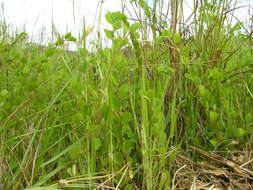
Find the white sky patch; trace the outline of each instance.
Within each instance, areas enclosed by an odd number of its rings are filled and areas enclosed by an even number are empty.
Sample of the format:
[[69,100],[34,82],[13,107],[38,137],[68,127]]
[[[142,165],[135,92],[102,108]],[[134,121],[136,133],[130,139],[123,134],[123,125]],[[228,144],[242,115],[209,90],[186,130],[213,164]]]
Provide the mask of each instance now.
[[[82,29],[85,22],[86,27],[95,27],[95,29],[98,24],[99,6],[99,0],[33,0],[0,0],[0,3],[3,3],[4,9],[4,18],[7,23],[8,24],[22,30],[25,29],[30,35],[36,37],[41,35],[41,33],[47,34],[47,36],[50,40],[51,36],[52,24],[53,23],[58,32],[63,34],[67,32],[71,32],[76,36]],[[107,11],[121,11],[121,4],[120,0],[105,0],[102,7],[102,17],[101,27],[108,27],[104,16]]]
[[[51,39],[52,23],[53,22],[56,28],[61,34],[65,34],[67,32],[72,32],[75,36],[82,31],[83,24],[85,20],[86,27],[90,27],[94,26],[96,29],[98,24],[99,4],[100,0],[0,0],[0,3],[4,3],[4,13],[5,19],[7,23],[20,29],[25,29],[32,36],[36,39],[40,39],[42,34],[44,34],[43,38]],[[101,28],[108,28],[109,26],[105,20],[104,14],[108,11],[121,11],[121,0],[104,0],[102,12],[102,17]],[[236,10],[236,15],[240,20],[244,20],[248,14],[247,8]],[[240,5],[249,5],[253,0],[242,0]],[[184,10],[188,16],[192,10],[189,7],[185,6]],[[190,6],[192,0],[185,0]],[[149,0],[149,4],[152,5],[152,0]],[[129,2],[129,0],[124,0],[125,2]],[[168,0],[164,1],[167,2]]]

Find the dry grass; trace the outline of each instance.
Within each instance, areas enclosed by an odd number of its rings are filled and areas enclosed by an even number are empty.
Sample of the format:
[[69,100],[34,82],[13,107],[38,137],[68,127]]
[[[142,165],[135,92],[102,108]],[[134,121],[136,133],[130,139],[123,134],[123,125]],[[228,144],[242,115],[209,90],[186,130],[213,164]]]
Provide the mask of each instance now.
[[228,154],[227,158],[220,156],[222,152],[207,152],[195,147],[191,147],[191,152],[199,156],[203,161],[193,161],[192,159],[181,154],[176,161],[176,165],[177,171],[174,176],[175,182],[173,189],[184,190],[182,189],[201,190],[231,190],[235,189],[248,190],[253,189],[253,161],[252,159],[253,155],[252,148],[249,146],[244,150],[232,152],[225,152]]

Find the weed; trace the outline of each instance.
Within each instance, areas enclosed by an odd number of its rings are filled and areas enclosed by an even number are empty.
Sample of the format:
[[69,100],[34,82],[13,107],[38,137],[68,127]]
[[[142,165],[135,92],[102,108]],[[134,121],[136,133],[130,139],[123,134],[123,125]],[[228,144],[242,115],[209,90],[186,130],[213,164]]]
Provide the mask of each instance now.
[[[156,1],[153,11],[144,0],[133,0],[132,5],[137,9],[137,20],[133,22],[122,12],[108,12],[105,17],[111,28],[103,32],[111,43],[110,47],[103,48],[101,37],[102,31],[98,34],[97,50],[92,52],[87,47],[86,40],[92,29],[84,29],[79,38],[69,33],[57,36],[56,42],[44,47],[28,42],[26,32],[11,34],[6,24],[1,23],[0,32],[0,183],[6,189],[43,189],[55,189],[70,187],[74,189],[79,187],[91,189],[97,188],[111,189],[170,189],[174,184],[175,163],[178,156],[183,153],[191,155],[193,159],[200,159],[198,155],[186,152],[191,145],[207,150],[237,150],[246,145],[252,137],[253,107],[252,64],[252,37],[244,33],[242,29],[243,23],[232,23],[233,10],[231,1],[194,1],[194,8],[191,19],[193,24],[185,26],[183,22],[183,0],[170,0],[170,23],[160,14],[165,1]],[[67,43],[78,43],[78,50],[73,52],[63,49]]]

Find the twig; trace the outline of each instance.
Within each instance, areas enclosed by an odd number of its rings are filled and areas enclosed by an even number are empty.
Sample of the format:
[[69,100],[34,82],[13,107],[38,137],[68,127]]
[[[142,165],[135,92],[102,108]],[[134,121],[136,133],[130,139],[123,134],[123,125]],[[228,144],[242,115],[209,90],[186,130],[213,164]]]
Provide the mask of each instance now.
[[240,74],[243,74],[253,72],[253,69],[249,70],[248,70],[235,73],[227,77],[222,81],[220,82],[223,83],[227,81],[227,80]]
[[176,188],[174,188],[175,186],[176,175],[180,172],[180,171],[186,167],[188,166],[184,165],[176,171],[174,176],[173,179],[172,186],[172,190]]

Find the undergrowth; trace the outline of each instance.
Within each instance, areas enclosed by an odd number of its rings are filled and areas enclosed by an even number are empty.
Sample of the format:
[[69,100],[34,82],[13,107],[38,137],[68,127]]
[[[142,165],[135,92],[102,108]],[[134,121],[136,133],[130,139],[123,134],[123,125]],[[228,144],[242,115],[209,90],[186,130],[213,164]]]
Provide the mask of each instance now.
[[[194,160],[199,157],[188,150],[188,146],[195,146],[207,151],[218,150],[239,150],[247,145],[252,138],[253,128],[253,74],[253,62],[252,35],[244,31],[245,27],[244,23],[232,21],[234,7],[230,1],[195,1],[191,24],[183,26],[183,1],[171,0],[169,9],[171,21],[167,21],[158,10],[163,5],[161,0],[152,11],[143,0],[136,0],[131,2],[139,12],[134,22],[121,12],[108,12],[105,17],[111,27],[103,32],[111,43],[110,47],[102,48],[99,41],[95,51],[90,51],[85,42],[90,31],[86,28],[78,39],[70,33],[59,35],[57,41],[45,47],[29,42],[25,32],[12,34],[2,21],[0,32],[0,181],[5,189],[37,189],[41,188],[52,189],[76,188],[99,189],[170,189],[175,171],[174,162],[179,154],[190,154]],[[66,43],[79,43],[77,51],[68,51],[63,48]]]

